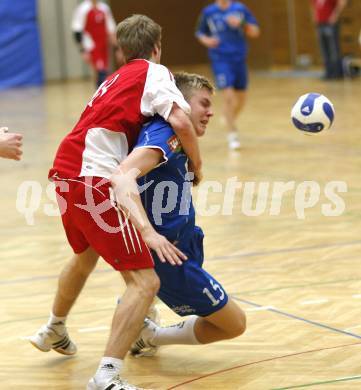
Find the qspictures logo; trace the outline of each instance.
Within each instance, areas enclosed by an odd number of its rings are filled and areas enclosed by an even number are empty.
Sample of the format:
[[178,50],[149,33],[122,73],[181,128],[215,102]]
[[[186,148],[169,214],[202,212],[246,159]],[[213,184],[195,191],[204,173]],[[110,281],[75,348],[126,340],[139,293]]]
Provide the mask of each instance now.
[[[341,216],[347,208],[343,194],[347,193],[347,183],[343,181],[331,181],[321,184],[315,181],[307,181],[299,182],[293,181],[255,182],[251,181],[243,182],[239,181],[237,177],[230,177],[226,182],[210,181],[205,181],[200,184],[192,197],[191,184],[193,174],[189,173],[181,186],[173,181],[149,182],[140,187],[122,191],[122,202],[135,216],[141,215],[131,196],[132,192],[142,193],[152,186],[152,200],[147,206],[148,215],[152,215],[155,225],[162,225],[164,216],[178,208],[181,215],[190,214],[192,201],[197,214],[203,217],[225,216],[238,215],[243,218],[248,217],[254,218],[266,215],[273,217],[281,216],[286,210],[288,217],[292,212],[296,219],[303,220],[311,213],[317,213],[326,218]],[[36,222],[36,216],[42,214],[50,217],[59,216],[65,211],[67,206],[64,198],[60,198],[61,209],[60,213],[55,194],[54,184],[50,183],[44,188],[38,181],[25,181],[18,188],[16,202],[16,210],[24,216],[26,224],[33,226]],[[85,204],[80,204],[75,206],[89,212],[100,228],[107,230],[115,228],[107,226],[102,216],[111,207],[118,207],[119,203],[114,197],[106,202],[95,205],[92,193],[93,188],[90,182],[86,189]],[[136,179],[139,170],[133,170],[126,174]],[[65,182],[60,192],[68,191],[67,183]]]

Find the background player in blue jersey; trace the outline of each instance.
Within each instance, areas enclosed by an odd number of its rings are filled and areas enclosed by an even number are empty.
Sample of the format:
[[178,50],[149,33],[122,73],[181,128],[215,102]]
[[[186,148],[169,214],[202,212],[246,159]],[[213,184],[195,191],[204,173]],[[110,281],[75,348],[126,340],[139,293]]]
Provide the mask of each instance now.
[[200,42],[209,49],[208,51],[217,87],[222,91],[223,99],[223,112],[228,130],[228,141],[230,149],[240,149],[240,144],[236,122],[238,115],[244,107],[248,82],[247,59],[247,44],[246,37],[255,38],[259,36],[260,32],[256,19],[245,5],[237,1],[225,0],[216,0],[214,4],[210,5],[203,9],[199,19],[196,35]]
[[[158,297],[174,311],[181,316],[193,315],[188,319],[174,326],[161,327],[149,319],[145,319],[145,325],[138,340],[132,346],[132,353],[153,352],[157,346],[172,344],[204,344],[238,336],[245,331],[246,322],[244,313],[236,303],[228,297],[221,284],[203,269],[203,231],[195,225],[195,213],[191,197],[191,174],[187,168],[187,158],[176,135],[169,124],[160,117],[155,118],[142,128],[136,147],[120,166],[124,174],[123,181],[117,188],[132,189],[130,194],[117,194],[117,201],[130,212],[131,219],[137,219],[137,209],[140,203],[140,197],[135,191],[136,185],[135,178],[138,174],[138,183],[142,191],[140,196],[149,220],[156,231],[165,236],[187,255],[188,259],[181,267],[168,266],[160,261],[154,252],[155,268],[161,282]],[[205,132],[209,119],[213,114],[211,110],[211,96],[214,88],[205,77],[181,72],[175,76],[177,85],[191,107],[191,119],[198,136],[202,136]],[[138,215],[143,215],[144,209]]]

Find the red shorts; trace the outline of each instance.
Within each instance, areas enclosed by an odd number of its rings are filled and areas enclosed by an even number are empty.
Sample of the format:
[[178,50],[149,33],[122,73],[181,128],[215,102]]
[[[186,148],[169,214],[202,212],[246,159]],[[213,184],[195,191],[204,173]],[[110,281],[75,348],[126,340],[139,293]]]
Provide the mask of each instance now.
[[90,56],[91,62],[96,71],[104,71],[108,70],[109,64],[109,55],[108,50],[109,52],[108,46],[104,45],[106,46],[97,46],[92,50],[90,52]]
[[149,268],[153,268],[154,264],[151,254],[140,234],[121,210],[117,208],[112,196],[112,189],[110,183],[107,179],[86,177],[88,178],[69,179],[55,181],[58,205],[62,216],[63,225],[69,242],[75,253],[82,253],[90,246],[115,269],[120,271]]

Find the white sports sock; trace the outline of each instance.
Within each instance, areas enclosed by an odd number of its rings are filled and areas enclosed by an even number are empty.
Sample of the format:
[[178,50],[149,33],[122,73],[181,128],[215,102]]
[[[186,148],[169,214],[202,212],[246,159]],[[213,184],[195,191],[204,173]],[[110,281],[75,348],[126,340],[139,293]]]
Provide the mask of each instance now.
[[227,136],[229,141],[239,140],[238,132],[236,131],[230,131]]
[[117,375],[118,375],[121,369],[123,364],[123,360],[115,358],[109,357],[103,357],[101,360],[95,375],[94,376],[95,383],[99,386],[104,386]]
[[61,317],[55,316],[51,311],[47,326],[50,327],[56,331],[62,333],[62,332],[65,328],[66,316],[65,317]]
[[175,344],[179,344],[196,345],[200,344],[195,335],[194,330],[194,326],[198,316],[191,316],[188,320],[171,326],[165,327],[157,327],[155,334],[153,338],[149,340],[150,344],[157,346]]

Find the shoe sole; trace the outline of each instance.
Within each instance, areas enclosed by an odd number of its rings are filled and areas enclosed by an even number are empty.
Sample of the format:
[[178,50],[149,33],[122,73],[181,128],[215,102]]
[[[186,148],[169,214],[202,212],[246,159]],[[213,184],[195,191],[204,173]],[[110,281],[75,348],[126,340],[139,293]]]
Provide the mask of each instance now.
[[30,340],[28,341],[36,348],[42,352],[51,352],[49,351],[53,350],[58,353],[63,355],[70,356],[75,355],[76,353],[76,351],[71,353],[67,352],[66,351],[54,348],[47,349],[43,349],[37,344],[34,341]]
[[42,352],[48,352],[52,349],[43,349],[37,344],[32,340],[29,339],[29,342],[36,348]]

